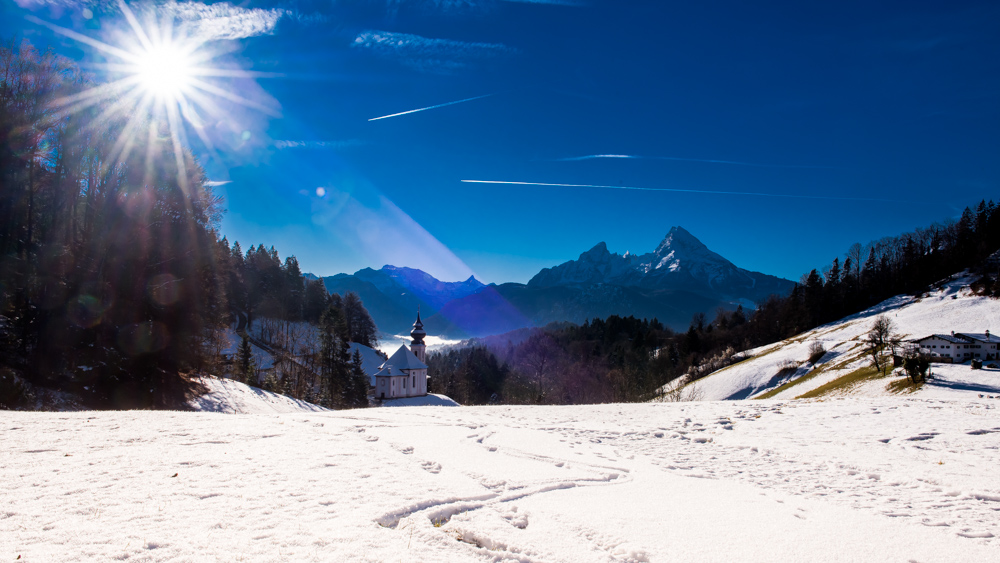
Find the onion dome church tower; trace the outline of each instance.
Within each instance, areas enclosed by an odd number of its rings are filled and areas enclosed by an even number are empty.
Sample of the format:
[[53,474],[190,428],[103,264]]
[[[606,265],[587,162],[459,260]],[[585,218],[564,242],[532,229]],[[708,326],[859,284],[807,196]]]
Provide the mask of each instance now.
[[423,340],[426,335],[420,318],[419,307],[418,310],[418,315],[410,335],[412,339],[411,346],[412,353],[422,362],[426,362],[426,347]]

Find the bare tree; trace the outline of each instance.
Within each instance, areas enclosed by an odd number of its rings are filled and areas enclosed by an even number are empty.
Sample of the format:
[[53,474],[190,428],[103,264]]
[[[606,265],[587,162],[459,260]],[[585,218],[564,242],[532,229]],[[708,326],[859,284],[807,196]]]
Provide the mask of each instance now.
[[851,271],[845,273],[856,279],[860,279],[861,269],[865,260],[867,257],[867,250],[859,243],[854,243],[849,248],[846,254],[851,263]]
[[871,357],[873,366],[885,376],[888,372],[888,367],[890,364],[882,357],[887,346],[898,346],[899,338],[895,331],[895,327],[893,321],[885,315],[879,315],[874,321],[869,331],[864,338],[864,348],[866,353]]

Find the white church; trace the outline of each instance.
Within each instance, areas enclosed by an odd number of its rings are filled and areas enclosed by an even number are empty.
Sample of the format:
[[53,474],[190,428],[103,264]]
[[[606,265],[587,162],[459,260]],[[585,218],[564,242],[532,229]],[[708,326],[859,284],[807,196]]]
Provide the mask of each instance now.
[[410,335],[412,339],[410,349],[403,345],[387,360],[378,367],[378,371],[373,375],[374,397],[381,400],[388,399],[423,396],[427,395],[428,366],[424,363],[426,358],[426,347],[423,341],[425,334],[418,310],[417,318]]

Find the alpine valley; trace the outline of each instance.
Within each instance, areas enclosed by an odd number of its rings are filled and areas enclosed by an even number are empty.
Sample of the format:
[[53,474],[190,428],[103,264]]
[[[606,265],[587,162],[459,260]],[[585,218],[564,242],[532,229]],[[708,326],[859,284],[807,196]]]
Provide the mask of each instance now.
[[701,312],[708,314],[720,307],[734,309],[738,306],[751,309],[770,295],[787,295],[795,284],[789,280],[740,268],[708,247],[680,226],[672,228],[654,251],[641,255],[611,253],[604,242],[599,243],[578,258],[539,272],[527,283],[484,284],[472,277],[462,282],[443,282],[420,270],[387,265],[378,270],[366,268],[352,274],[340,274],[322,278],[328,290],[336,293],[357,292],[382,332],[398,334],[409,331],[414,311],[419,305],[428,332],[452,339],[490,335],[557,322],[581,323],[587,319],[617,315],[656,319],[677,330],[686,330],[694,314]]

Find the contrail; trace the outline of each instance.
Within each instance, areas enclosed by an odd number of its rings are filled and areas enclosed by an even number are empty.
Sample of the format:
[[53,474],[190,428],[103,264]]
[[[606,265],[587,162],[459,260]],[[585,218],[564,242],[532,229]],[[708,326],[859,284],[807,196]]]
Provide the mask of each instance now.
[[723,164],[769,168],[796,168],[829,169],[837,167],[809,165],[794,165],[764,164],[747,162],[712,159],[705,159],[659,156],[649,156],[618,154],[596,154],[574,157],[552,159],[552,161],[559,162],[565,162],[580,161],[600,159],[626,159],[649,160],[659,160],[693,162]]
[[831,196],[816,196],[792,194],[783,194],[756,192],[723,191],[671,188],[656,188],[627,186],[550,183],[510,181],[482,180],[460,180],[465,183],[492,184],[531,186],[591,188],[648,191],[675,192],[720,195],[734,195],[802,199],[849,201],[867,201],[890,202],[895,200],[876,198],[839,197]]
[[369,119],[368,121],[372,121],[384,119],[434,109],[471,101],[492,96],[496,94],[488,94],[480,96],[449,102],[431,106],[402,112],[384,116]]

